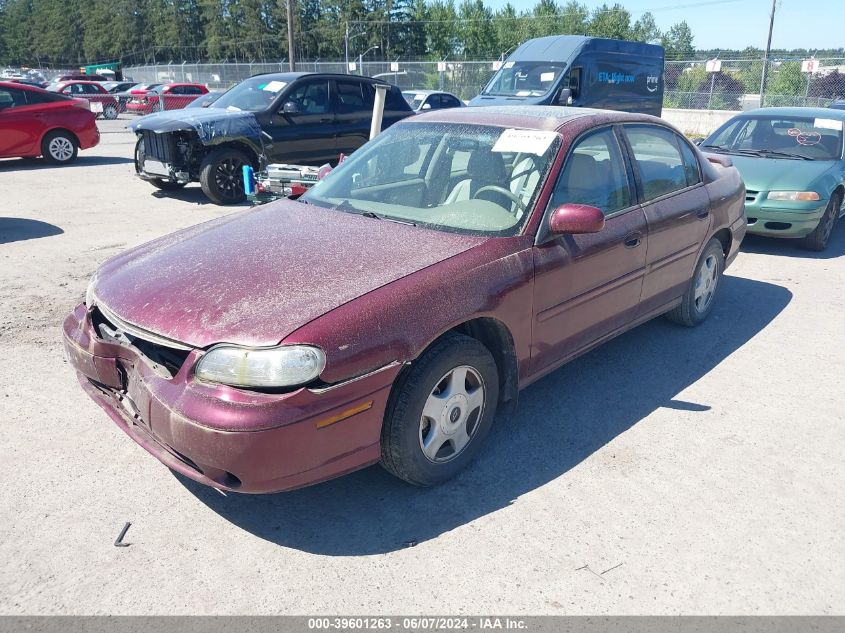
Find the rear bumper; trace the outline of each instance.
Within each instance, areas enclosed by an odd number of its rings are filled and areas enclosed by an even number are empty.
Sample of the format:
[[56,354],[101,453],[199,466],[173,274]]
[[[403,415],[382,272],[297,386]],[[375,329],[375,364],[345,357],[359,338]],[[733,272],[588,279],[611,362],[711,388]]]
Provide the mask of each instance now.
[[92,120],[91,125],[77,132],[77,137],[79,141],[79,145],[80,149],[89,149],[99,144],[100,140],[100,134],[95,122]]
[[86,307],[82,303],[64,322],[64,346],[68,360],[72,364],[85,391],[126,434],[165,465],[194,480],[212,487],[240,492],[261,493],[288,490],[323,481],[377,462],[380,457],[380,433],[387,397],[401,365],[390,365],[367,376],[322,390],[301,389],[285,394],[262,394],[196,381],[192,369],[202,350],[193,350],[173,378],[162,377],[136,348],[106,341],[96,336]]

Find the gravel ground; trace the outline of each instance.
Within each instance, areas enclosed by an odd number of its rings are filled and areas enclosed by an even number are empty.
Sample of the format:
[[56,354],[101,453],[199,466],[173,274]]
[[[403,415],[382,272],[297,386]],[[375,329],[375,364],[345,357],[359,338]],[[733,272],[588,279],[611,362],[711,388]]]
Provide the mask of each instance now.
[[[53,168],[38,161],[0,161],[0,421],[0,445],[5,483],[0,489],[0,614],[409,614],[413,613],[608,614],[845,614],[845,477],[842,378],[845,373],[845,226],[840,226],[827,253],[812,255],[784,242],[749,239],[726,278],[711,319],[693,331],[655,320],[588,354],[525,390],[515,416],[499,420],[478,463],[455,481],[430,491],[408,487],[376,467],[305,490],[268,496],[225,495],[175,476],[127,438],[83,392],[61,354],[60,322],[81,296],[95,266],[123,249],[232,210],[207,204],[196,186],[166,197],[132,176],[132,138],[117,121],[101,123],[103,142],[69,167]],[[123,549],[112,545],[125,520],[133,522]]]

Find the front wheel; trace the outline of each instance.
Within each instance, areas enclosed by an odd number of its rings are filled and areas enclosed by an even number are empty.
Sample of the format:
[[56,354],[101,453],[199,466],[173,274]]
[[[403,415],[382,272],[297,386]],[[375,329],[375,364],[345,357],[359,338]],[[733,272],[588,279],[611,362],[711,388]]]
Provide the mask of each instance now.
[[43,157],[48,161],[57,164],[66,164],[71,162],[77,157],[78,149],[78,144],[75,138],[70,133],[62,131],[54,131],[47,134],[43,139],[41,148]]
[[109,104],[104,107],[103,118],[109,120],[113,120],[117,118],[118,114],[118,110],[116,106]]
[[243,177],[243,166],[251,164],[247,156],[241,151],[230,148],[222,148],[210,152],[202,161],[200,173],[200,181],[203,192],[215,204],[223,205],[239,203],[246,199]]
[[799,245],[803,248],[819,252],[827,248],[831,234],[838,218],[842,201],[841,193],[833,193],[822,217],[814,231],[805,237],[799,240]]
[[712,309],[724,269],[724,262],[725,256],[722,245],[717,238],[712,238],[707,244],[697,264],[687,289],[682,298],[681,304],[665,315],[670,321],[690,327],[696,326],[705,320]]
[[435,342],[396,382],[387,407],[381,438],[382,465],[391,473],[411,484],[425,486],[438,484],[454,476],[468,465],[477,454],[494,420],[498,399],[498,371],[494,359],[486,347],[477,340],[460,334],[450,334]]

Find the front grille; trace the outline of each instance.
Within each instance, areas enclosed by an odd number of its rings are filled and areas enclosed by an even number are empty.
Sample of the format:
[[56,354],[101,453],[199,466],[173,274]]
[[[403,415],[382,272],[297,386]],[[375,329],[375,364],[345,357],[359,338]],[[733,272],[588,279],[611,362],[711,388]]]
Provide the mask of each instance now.
[[154,334],[146,337],[134,327],[127,327],[111,313],[107,315],[96,305],[91,314],[92,323],[99,337],[103,340],[133,347],[147,362],[153,370],[163,377],[173,378],[181,368],[190,353],[190,348],[183,348],[164,344],[150,339],[157,338]]
[[146,156],[160,161],[167,164],[174,164],[173,140],[171,134],[160,134],[147,130],[143,130],[144,152]]
[[745,197],[746,202],[755,202],[759,194],[759,191],[753,190],[748,190],[747,188],[746,193],[746,199]]

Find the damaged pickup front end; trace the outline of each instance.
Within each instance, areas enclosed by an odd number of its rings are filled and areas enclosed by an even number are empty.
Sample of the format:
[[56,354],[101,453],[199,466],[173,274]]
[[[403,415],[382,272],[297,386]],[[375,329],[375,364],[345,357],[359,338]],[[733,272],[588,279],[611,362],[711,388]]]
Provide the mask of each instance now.
[[204,192],[214,203],[229,204],[242,201],[245,196],[241,169],[246,165],[262,170],[267,163],[260,125],[252,113],[208,109],[194,112],[183,110],[162,112],[143,117],[127,126],[136,134],[135,165],[137,175],[162,190],[176,190],[191,182],[200,182]]

